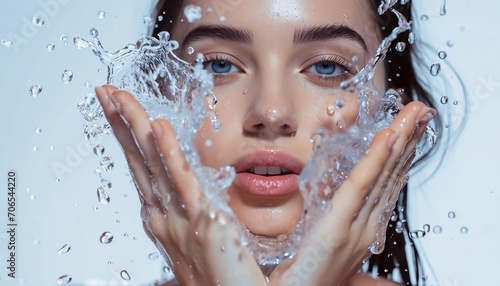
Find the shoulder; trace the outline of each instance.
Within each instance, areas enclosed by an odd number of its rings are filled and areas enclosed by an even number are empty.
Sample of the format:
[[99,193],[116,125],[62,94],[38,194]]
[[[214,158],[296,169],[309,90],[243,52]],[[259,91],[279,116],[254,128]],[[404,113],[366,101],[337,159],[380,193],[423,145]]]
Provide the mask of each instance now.
[[352,277],[346,285],[347,286],[397,286],[401,285],[391,281],[384,278],[378,277],[374,277],[370,275],[363,273],[357,273]]

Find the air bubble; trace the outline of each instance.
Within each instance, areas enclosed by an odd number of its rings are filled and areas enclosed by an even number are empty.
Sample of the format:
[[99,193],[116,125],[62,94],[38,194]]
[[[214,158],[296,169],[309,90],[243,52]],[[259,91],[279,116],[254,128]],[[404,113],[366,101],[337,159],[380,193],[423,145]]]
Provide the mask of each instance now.
[[106,16],[106,12],[101,10],[100,12],[99,10],[97,14],[99,19],[104,19]]
[[8,40],[2,39],[2,45],[3,45],[8,48],[9,48],[12,46],[13,42],[10,40]]
[[108,244],[112,242],[114,237],[112,233],[105,231],[107,232],[103,232],[100,237],[99,240],[102,244]]
[[455,212],[451,211],[448,213],[448,218],[453,219],[457,216],[456,215]]
[[449,100],[450,99],[446,96],[442,96],[440,100],[441,104],[447,104]]
[[34,16],[32,18],[32,22],[35,26],[40,27],[45,25],[45,20],[43,18]]
[[43,88],[39,85],[35,85],[31,86],[29,90],[29,94],[33,97],[35,97],[41,93],[42,89]]
[[466,227],[462,227],[461,226],[460,233],[465,234],[469,233],[468,232],[468,228]]
[[123,280],[130,281],[131,279],[131,278],[127,271],[126,270],[122,270],[120,273],[120,275]]
[[433,233],[438,234],[442,233],[442,227],[438,225],[434,226],[432,229]]
[[73,77],[73,73],[69,70],[64,70],[61,76],[62,79],[65,84],[67,84],[72,81]]
[[65,285],[71,283],[72,279],[73,278],[68,275],[64,275],[60,276],[57,280],[57,283],[60,285]]
[[446,59],[447,55],[448,54],[444,51],[440,51],[438,54],[439,58],[442,59]]
[[101,204],[106,205],[110,203],[110,197],[109,195],[103,187],[99,187],[98,186],[97,191],[98,200]]
[[407,45],[403,42],[398,42],[396,45],[395,49],[399,52],[403,52],[405,50],[406,46]]
[[101,156],[103,155],[105,151],[105,147],[101,145],[96,145],[93,149],[94,154],[97,156]]
[[440,73],[441,67],[439,63],[435,63],[433,64],[432,64],[430,69],[430,73],[432,76],[436,76]]
[[55,44],[53,43],[51,43],[46,46],[46,50],[49,52],[53,51],[55,48]]
[[67,244],[64,244],[58,251],[58,255],[60,256],[65,254],[69,252],[71,248],[71,246]]

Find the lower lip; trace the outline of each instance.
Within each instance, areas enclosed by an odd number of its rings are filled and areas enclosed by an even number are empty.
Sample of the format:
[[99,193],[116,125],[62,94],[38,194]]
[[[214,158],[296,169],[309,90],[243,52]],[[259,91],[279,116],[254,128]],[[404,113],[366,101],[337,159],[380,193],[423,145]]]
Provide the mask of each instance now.
[[281,196],[289,194],[297,190],[298,188],[298,174],[290,174],[275,176],[263,176],[251,173],[243,173],[238,173],[235,178],[233,182],[235,186],[252,194],[260,196]]

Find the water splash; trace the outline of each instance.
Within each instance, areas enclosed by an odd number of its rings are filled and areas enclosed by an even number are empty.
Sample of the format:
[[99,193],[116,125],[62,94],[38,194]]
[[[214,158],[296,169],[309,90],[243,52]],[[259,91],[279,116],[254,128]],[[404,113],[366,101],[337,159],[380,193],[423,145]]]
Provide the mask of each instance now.
[[[399,1],[383,1],[379,9],[380,14],[390,10],[397,17],[399,24],[387,38],[383,40],[374,57],[357,75],[341,84],[342,92],[347,92],[357,95],[360,106],[359,118],[353,128],[344,128],[344,123],[340,121],[336,124],[346,132],[332,136],[329,130],[318,130],[315,146],[315,154],[311,157],[299,178],[300,188],[304,201],[305,212],[293,233],[275,238],[261,237],[252,234],[239,222],[227,203],[227,191],[235,175],[234,168],[226,167],[216,170],[202,165],[193,142],[202,121],[206,118],[210,119],[215,130],[222,129],[216,115],[209,107],[216,105],[216,97],[211,91],[213,86],[212,77],[203,68],[202,56],[198,55],[195,64],[190,64],[176,57],[172,51],[178,48],[178,43],[170,40],[167,32],[158,33],[159,39],[148,37],[140,39],[137,44],[130,44],[115,53],[106,52],[97,36],[91,42],[78,37],[72,40],[78,48],[91,48],[94,53],[108,69],[107,83],[128,91],[137,98],[151,118],[165,118],[171,123],[187,160],[200,183],[203,192],[212,209],[223,213],[235,222],[241,230],[241,244],[247,246],[261,266],[275,265],[295,255],[298,244],[316,220],[329,206],[330,200],[350,171],[362,158],[376,133],[389,125],[402,107],[400,93],[392,89],[380,96],[372,83],[376,68],[383,62],[392,42],[402,33],[411,30],[411,24],[398,12],[390,8]],[[98,139],[104,134],[109,133],[109,123],[94,123],[83,127],[85,136],[88,140]],[[95,107],[85,101],[78,108],[87,121],[94,122],[101,120],[103,116],[92,116],[88,114],[102,114],[102,106]],[[383,249],[383,222],[376,240],[371,247],[372,252],[377,253]],[[145,17],[145,24],[150,25],[152,19]],[[326,193],[322,187],[326,184],[331,188]],[[408,179],[405,175],[401,180],[402,185]],[[387,216],[385,212],[381,216],[381,221]],[[341,109],[342,101],[335,105]],[[98,168],[97,174],[104,170]],[[196,17],[187,20],[196,21]]]

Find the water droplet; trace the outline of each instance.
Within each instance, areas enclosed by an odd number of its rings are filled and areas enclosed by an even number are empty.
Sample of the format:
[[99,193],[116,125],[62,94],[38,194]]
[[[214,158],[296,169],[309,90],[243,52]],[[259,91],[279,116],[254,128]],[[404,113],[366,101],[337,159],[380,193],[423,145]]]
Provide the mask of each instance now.
[[462,32],[464,32],[466,30],[465,26],[462,26],[458,29]]
[[97,29],[95,28],[91,28],[89,31],[90,35],[94,38],[98,37],[99,35],[99,33]]
[[72,279],[73,278],[68,275],[64,275],[60,276],[57,280],[57,283],[60,285],[65,285],[71,283]]
[[428,224],[424,224],[423,226],[423,230],[426,232],[430,232],[430,225]]
[[445,124],[444,126],[445,128],[449,128],[449,124]]
[[109,171],[113,169],[114,167],[114,163],[110,156],[105,156],[101,159],[100,164],[101,166],[104,171]]
[[168,273],[172,272],[171,271],[170,267],[166,266],[163,267],[163,272]]
[[344,127],[344,123],[342,121],[338,121],[336,124],[336,126],[340,129],[342,129]]
[[63,42],[66,41],[67,41],[67,36],[65,35],[61,35],[59,39],[59,40]]
[[408,36],[408,42],[409,44],[413,44],[415,41],[415,34],[412,32],[410,32]]
[[105,189],[110,189],[112,187],[112,183],[108,180],[104,179],[101,179],[101,186]]
[[95,105],[93,104],[97,103],[97,99],[96,95],[95,95],[91,93],[90,93],[85,96],[85,104],[86,104],[90,106]]
[[94,154],[97,156],[102,156],[104,154],[105,150],[104,146],[100,145],[96,145],[93,149]]
[[456,100],[454,102],[453,100],[453,105],[458,105],[459,102]]
[[457,216],[456,215],[453,211],[450,211],[448,214],[448,218],[453,219]]
[[106,231],[102,233],[99,239],[102,244],[108,244],[112,242],[114,237],[112,233]]
[[442,96],[440,100],[441,104],[447,104],[449,100],[450,99],[446,96]]
[[55,44],[53,43],[51,43],[46,46],[46,50],[49,52],[53,51],[55,48]]
[[45,20],[43,18],[34,16],[32,18],[32,23],[36,26],[40,27],[45,25]]
[[446,59],[447,55],[448,54],[444,51],[440,51],[438,54],[439,58],[442,59]]
[[226,18],[224,17],[226,16],[221,16],[219,19],[219,21],[224,22]]
[[354,55],[354,57],[353,55],[351,59],[352,61],[354,63],[358,61],[358,56]]
[[333,116],[335,112],[335,107],[332,105],[327,105],[327,113],[329,116]]
[[201,7],[196,5],[190,4],[191,5],[187,5],[184,9],[184,15],[189,23],[193,23],[198,21],[201,19],[202,15],[202,9]]
[[13,42],[9,40],[3,39],[2,40],[2,44],[6,47],[8,48],[12,46]]
[[190,55],[194,53],[194,48],[192,47],[188,47],[187,49],[187,53]]
[[399,52],[403,52],[405,50],[406,46],[407,45],[403,42],[398,42],[396,45],[395,49]]
[[150,260],[155,260],[159,258],[159,253],[157,252],[153,252],[149,254],[148,257]]
[[31,195],[30,198],[31,200],[35,200],[36,198],[36,196],[35,195]]
[[160,15],[157,17],[158,21],[159,22],[163,21],[163,17],[164,16]]
[[122,270],[120,273],[121,278],[127,281],[131,280],[131,278],[127,271],[126,270]]
[[42,132],[41,128],[36,128],[35,131],[36,134],[40,134]]
[[220,249],[222,253],[223,252],[227,249],[226,248],[223,244]]
[[460,233],[465,234],[469,233],[468,232],[468,228],[466,227],[462,227],[461,226]]
[[400,221],[399,220],[396,224],[396,225],[395,229],[396,233],[402,233],[404,230],[404,226],[402,222]]
[[422,274],[422,278],[424,281],[428,280],[428,275],[426,274]]
[[92,87],[92,83],[89,81],[85,81],[84,85],[87,89],[88,88]]
[[73,73],[69,70],[64,70],[61,76],[62,79],[65,84],[67,84],[72,81],[73,77]]
[[33,241],[33,245],[37,245],[41,242],[37,239],[34,239]]
[[417,230],[415,231],[411,231],[410,233],[410,237],[413,238],[423,238],[426,234],[426,232],[422,230]]
[[146,26],[150,26],[152,25],[152,21],[151,17],[146,15],[146,16],[143,17],[143,22]]
[[60,255],[60,256],[65,254],[70,251],[71,247],[70,245],[66,244],[64,244],[58,251],[58,255]]
[[448,47],[453,47],[454,46],[454,42],[450,40],[448,41],[446,42],[448,43],[446,43]]
[[99,19],[104,19],[106,16],[106,12],[101,10],[97,12],[99,13],[97,14]]
[[442,16],[446,15],[446,0],[443,0],[440,10],[440,16]]
[[98,201],[102,204],[105,205],[109,204],[110,200],[109,194],[106,191],[103,187],[98,187],[97,190]]
[[50,148],[50,150],[55,150],[55,146],[51,145]]
[[34,150],[36,152],[38,149],[37,145],[36,147],[35,145],[33,148],[33,152]]
[[438,234],[442,233],[442,227],[438,225],[437,225],[435,226],[434,226],[432,230],[433,230],[433,233]]
[[35,97],[39,94],[41,93],[42,89],[43,88],[39,85],[34,85],[32,86],[31,86],[29,90],[29,94],[33,97]]
[[210,139],[207,139],[205,142],[205,146],[210,147],[214,144],[213,143]]
[[430,74],[433,76],[437,76],[439,73],[441,69],[441,67],[439,63],[434,63],[433,65],[432,63],[430,70]]
[[98,209],[98,207],[96,206],[92,209],[95,211],[99,210]]
[[424,14],[425,15],[421,15],[420,19],[423,21],[426,21],[430,18],[428,16]]

